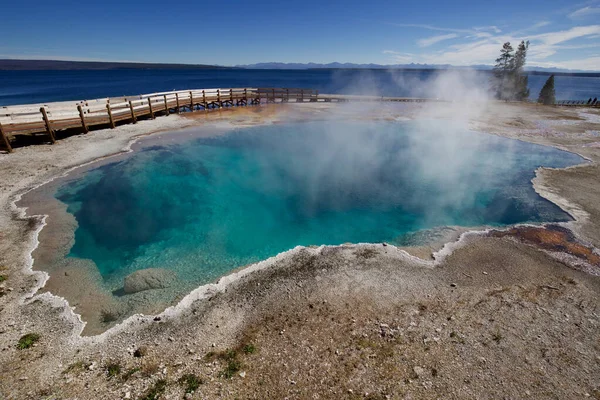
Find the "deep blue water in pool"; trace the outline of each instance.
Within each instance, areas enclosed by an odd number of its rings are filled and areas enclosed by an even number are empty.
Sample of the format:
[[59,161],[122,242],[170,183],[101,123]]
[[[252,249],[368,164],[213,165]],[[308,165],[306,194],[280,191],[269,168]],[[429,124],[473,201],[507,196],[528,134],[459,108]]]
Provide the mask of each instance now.
[[512,224],[520,222],[565,221],[569,217],[557,207],[535,194],[530,181],[538,166],[563,167],[582,162],[579,156],[551,148],[459,129],[437,121],[407,122],[360,122],[320,121],[314,122],[244,128],[213,138],[193,138],[171,144],[141,148],[123,159],[88,171],[82,177],[67,183],[58,190],[56,197],[66,203],[79,224],[69,256],[94,260],[105,280],[119,279],[134,270],[153,267],[170,268],[178,273],[179,278],[197,283],[210,281],[238,267],[264,259],[299,245],[341,244],[347,242],[387,242],[402,244],[415,231],[447,225],[471,226]]

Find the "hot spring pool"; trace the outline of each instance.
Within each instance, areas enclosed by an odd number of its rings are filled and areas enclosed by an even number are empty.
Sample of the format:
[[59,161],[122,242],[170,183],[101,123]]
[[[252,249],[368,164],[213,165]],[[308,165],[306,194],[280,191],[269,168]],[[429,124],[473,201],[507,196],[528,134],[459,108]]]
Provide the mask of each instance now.
[[68,181],[57,190],[55,197],[68,205],[68,212],[74,215],[78,224],[68,257],[93,260],[106,284],[115,289],[122,285],[124,277],[135,270],[158,267],[175,271],[179,280],[195,285],[210,282],[234,269],[269,257],[299,245],[339,244],[349,242],[386,242],[402,245],[410,234],[420,230],[449,225],[467,226],[502,225],[526,222],[566,221],[570,218],[556,206],[536,194],[530,181],[539,166],[563,167],[583,162],[579,156],[551,148],[455,128],[438,121],[402,122],[319,122],[311,122],[241,128],[213,138],[193,137],[168,144],[144,146],[123,158],[90,170],[76,179]]

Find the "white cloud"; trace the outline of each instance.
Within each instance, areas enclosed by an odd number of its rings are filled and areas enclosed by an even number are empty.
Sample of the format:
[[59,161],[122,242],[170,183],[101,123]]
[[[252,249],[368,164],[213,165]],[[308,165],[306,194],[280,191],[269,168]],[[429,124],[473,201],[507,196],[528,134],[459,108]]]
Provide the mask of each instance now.
[[591,25],[587,26],[578,26],[564,31],[552,32],[531,36],[529,40],[538,40],[547,45],[553,45],[561,43],[578,38],[593,35],[600,33],[600,25]]
[[427,47],[439,42],[451,39],[457,38],[459,34],[453,33],[449,33],[451,34],[441,35],[435,36],[418,40],[417,43],[420,47]]
[[493,26],[486,26],[478,27],[474,27],[473,30],[478,31],[489,31],[493,32],[497,34],[502,32],[497,26],[491,25]]
[[528,30],[536,30],[542,27],[546,26],[550,24],[550,21],[541,21],[531,26]]
[[[392,49],[384,54],[390,54],[396,63],[407,63],[448,64],[462,66],[481,64],[493,64],[503,43],[511,42],[515,48],[522,39],[530,39],[528,66],[544,66],[548,65],[571,69],[594,70],[600,70],[600,63],[597,54],[593,54],[586,50],[600,47],[600,43],[597,39],[600,35],[600,25],[575,26],[565,30],[540,33],[532,35],[526,34],[549,25],[549,21],[542,21],[533,24],[523,29],[501,34],[499,29],[491,26],[457,30],[449,28],[441,28],[430,25],[410,25],[416,27],[433,30],[444,30],[452,33],[421,39],[416,43],[421,47],[426,47],[445,40],[463,37],[458,43],[453,43],[440,50],[435,51],[426,49],[416,54],[394,52]],[[574,59],[566,61],[556,61],[565,59],[560,52],[578,50]],[[465,31],[469,32],[465,35],[459,35]]]
[[587,6],[579,9],[569,14],[569,18],[574,19],[586,18],[587,17],[592,16],[596,14],[600,14],[600,7],[591,7]]
[[384,49],[383,54],[391,55],[395,63],[409,63],[414,59],[415,55],[411,53],[404,53],[391,50],[385,50]]

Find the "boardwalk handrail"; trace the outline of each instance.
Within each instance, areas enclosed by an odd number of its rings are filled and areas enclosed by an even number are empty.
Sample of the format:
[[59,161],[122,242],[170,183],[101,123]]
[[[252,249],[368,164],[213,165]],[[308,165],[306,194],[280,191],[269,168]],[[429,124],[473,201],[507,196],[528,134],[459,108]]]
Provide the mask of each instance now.
[[11,152],[10,141],[17,135],[28,135],[45,134],[52,144],[55,140],[55,132],[70,129],[81,129],[85,134],[94,126],[107,126],[114,129],[119,122],[136,123],[139,118],[155,118],[157,114],[167,115],[184,111],[207,110],[225,107],[256,105],[264,103],[310,102],[385,101],[408,101],[412,102],[435,101],[431,99],[397,98],[372,96],[332,95],[324,95],[313,89],[293,88],[222,88],[177,90],[119,97],[110,97],[98,99],[0,107],[0,145]]

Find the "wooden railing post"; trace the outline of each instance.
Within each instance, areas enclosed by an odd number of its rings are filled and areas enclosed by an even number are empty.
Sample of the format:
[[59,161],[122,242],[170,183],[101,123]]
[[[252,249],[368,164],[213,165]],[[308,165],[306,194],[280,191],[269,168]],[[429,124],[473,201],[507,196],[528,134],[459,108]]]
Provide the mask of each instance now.
[[42,114],[44,122],[45,122],[47,133],[49,136],[52,144],[54,144],[56,140],[55,141],[55,136],[53,130],[52,130],[50,122],[48,118],[47,113],[44,107],[40,107],[40,111]]
[[167,99],[167,95],[166,94],[162,97],[164,97],[164,104],[166,116],[170,115],[169,114],[169,111]]
[[302,88],[301,91],[301,102],[304,102],[304,92]]
[[5,134],[1,124],[0,125],[0,137],[2,140],[8,152],[10,153],[13,151],[8,138],[6,134]]
[[176,103],[177,113],[180,114],[180,105],[178,93],[176,93]]
[[286,102],[289,102],[289,90],[290,89],[286,88]]
[[203,103],[204,111],[207,111],[207,105],[208,107],[207,103],[205,90],[203,90],[202,93],[203,99]]
[[115,127],[115,122],[114,122],[110,106],[110,102],[108,100],[106,106],[109,119],[109,123],[111,127],[111,129],[114,129]]
[[247,88],[244,88],[244,97],[243,95],[244,104],[247,105]]
[[81,105],[78,105],[77,108],[78,109],[84,133],[88,133],[89,131],[89,130],[86,124],[84,114],[83,109]]
[[221,106],[222,108],[222,105],[220,93],[220,89],[217,89],[217,100],[220,108]]
[[272,102],[275,103],[275,90],[276,89],[272,88]]
[[134,125],[135,123],[136,125],[137,121],[135,114],[134,108],[131,99],[129,102],[129,106],[131,114],[131,118]]
[[189,92],[190,96],[190,111],[193,111],[194,107],[194,102],[193,95],[192,91]]
[[149,110],[151,118],[154,119],[155,119],[155,117],[152,106],[151,102],[151,98],[149,97],[147,98],[148,102]]
[[231,104],[233,107],[233,90],[234,89],[230,88],[230,98]]

